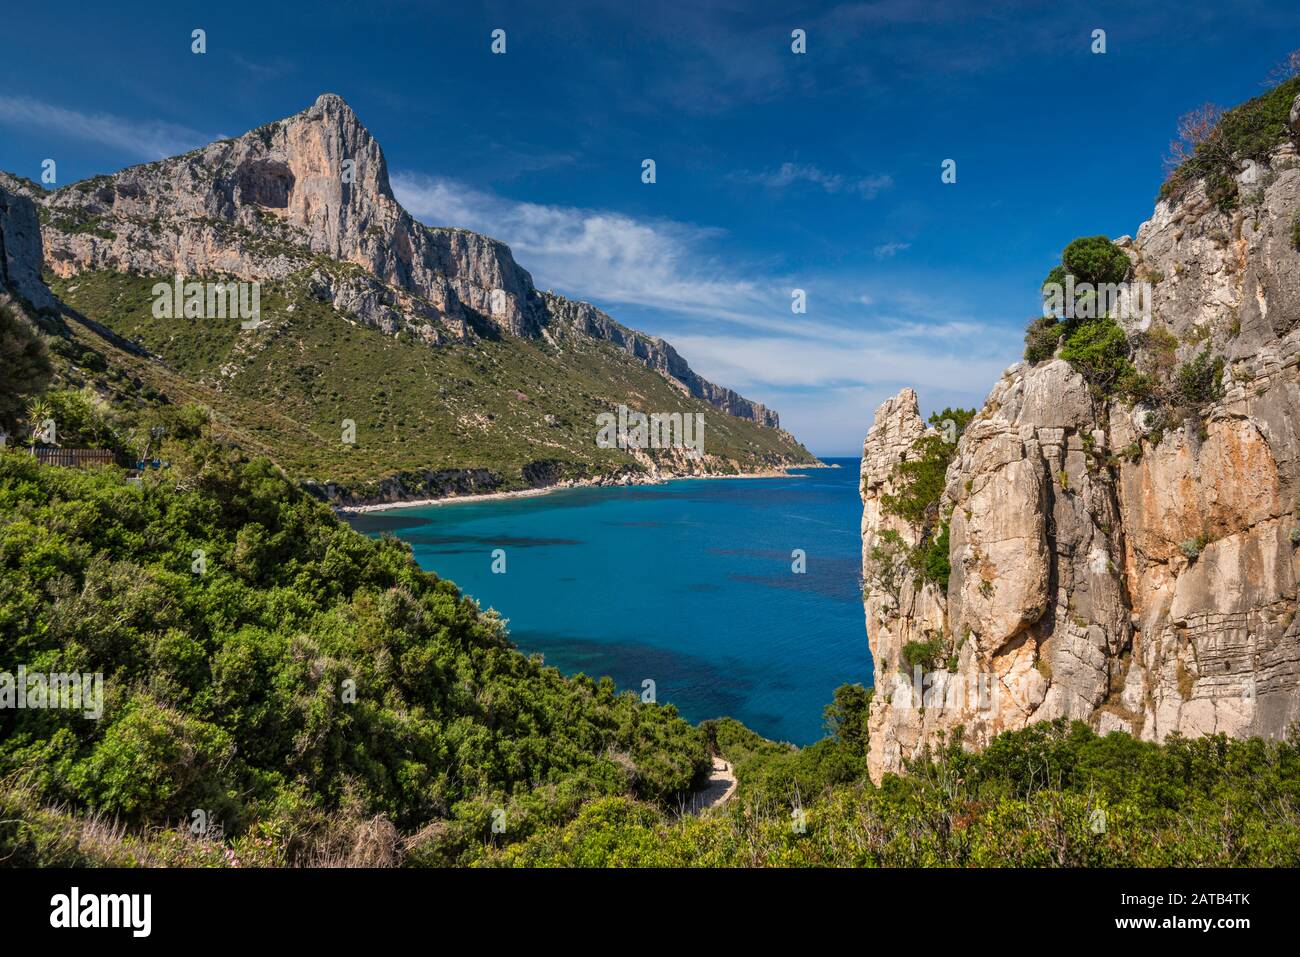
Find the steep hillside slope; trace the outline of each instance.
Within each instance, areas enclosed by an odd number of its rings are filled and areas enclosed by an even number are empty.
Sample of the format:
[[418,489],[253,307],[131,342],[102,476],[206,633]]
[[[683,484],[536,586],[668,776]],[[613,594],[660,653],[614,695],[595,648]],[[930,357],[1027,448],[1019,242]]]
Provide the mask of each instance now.
[[[877,778],[962,724],[968,740],[981,745],[1000,731],[1055,717],[1082,718],[1101,731],[1120,729],[1157,742],[1174,733],[1280,736],[1300,717],[1300,628],[1296,608],[1300,561],[1300,168],[1294,139],[1300,127],[1300,79],[1294,81],[1233,111],[1197,155],[1199,165],[1177,175],[1136,238],[1116,240],[1129,281],[1149,282],[1154,293],[1150,315],[1053,324],[1050,320],[1031,329],[1029,359],[1008,369],[958,441],[935,512],[946,528],[950,574],[929,581],[900,557],[933,539],[936,532],[890,511],[903,462],[927,429],[910,389],[881,406],[863,448],[864,609],[876,668],[869,767]],[[1242,172],[1227,176],[1209,160]]]
[[[79,699],[84,707],[0,708],[0,857],[13,864],[87,864],[123,824],[149,835],[202,815],[210,829],[156,842],[147,863],[381,863],[402,849],[429,863],[451,863],[489,841],[523,839],[532,829],[571,817],[590,797],[630,794],[669,804],[703,780],[708,763],[704,738],[668,705],[644,704],[634,693],[618,694],[611,679],[566,678],[513,648],[498,617],[415,563],[407,544],[362,537],[285,479],[266,459],[250,460],[210,440],[202,411],[192,407],[146,414],[144,425],[166,429],[165,452],[173,466],[130,484],[120,470],[46,467],[19,450],[0,450],[0,654],[34,672],[78,672],[100,697]],[[53,832],[40,822],[53,812],[65,821]],[[113,863],[141,863],[142,857],[125,853]]]

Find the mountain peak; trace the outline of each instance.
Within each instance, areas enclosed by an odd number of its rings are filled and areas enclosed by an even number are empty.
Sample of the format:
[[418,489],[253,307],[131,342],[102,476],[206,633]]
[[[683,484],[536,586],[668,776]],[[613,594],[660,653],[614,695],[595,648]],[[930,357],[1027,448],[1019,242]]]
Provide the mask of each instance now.
[[[249,279],[282,279],[295,273],[310,273],[315,292],[341,311],[392,335],[404,329],[428,343],[508,335],[537,339],[558,323],[615,345],[637,361],[655,369],[685,391],[732,415],[779,427],[776,413],[697,376],[668,343],[623,328],[590,304],[543,296],[506,244],[467,230],[424,226],[403,209],[393,193],[382,148],[342,97],[325,91],[305,110],[185,154],[63,187],[44,200],[50,222],[45,255],[53,272],[66,278],[88,268],[148,275],[231,275]],[[321,271],[321,256],[359,269]]]
[[355,113],[346,101],[339,95],[329,92],[325,92],[320,94],[313,105],[313,108],[325,111],[344,111],[355,116]]

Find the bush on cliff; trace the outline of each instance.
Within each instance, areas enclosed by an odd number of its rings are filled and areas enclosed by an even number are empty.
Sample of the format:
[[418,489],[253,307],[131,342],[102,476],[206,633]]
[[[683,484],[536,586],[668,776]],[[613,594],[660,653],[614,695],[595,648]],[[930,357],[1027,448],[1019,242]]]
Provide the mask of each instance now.
[[1032,320],[1026,330],[1024,339],[1025,343],[1024,360],[1032,365],[1052,359],[1059,344],[1066,331],[1065,325],[1054,316],[1042,316]]
[[1106,396],[1114,394],[1136,371],[1129,358],[1130,350],[1124,330],[1111,318],[1077,322],[1071,325],[1061,352],[1061,358],[1070,362],[1099,394]]
[[1094,286],[1125,281],[1131,265],[1128,256],[1107,236],[1078,237],[1067,245],[1062,254],[1062,264],[1049,274],[1048,282],[1054,277],[1063,282],[1065,273],[1074,275],[1076,284],[1087,283]]
[[893,474],[894,493],[883,496],[882,503],[886,512],[914,524],[937,522],[939,500],[945,484],[947,467],[956,452],[957,441],[977,412],[973,409],[945,409],[931,415],[928,421],[935,431],[923,435],[914,442],[907,458],[896,465]]
[[1193,407],[1200,407],[1221,397],[1223,392],[1222,377],[1225,361],[1222,356],[1213,356],[1207,344],[1195,357],[1180,368],[1175,377],[1176,394],[1182,401]]
[[1179,119],[1180,139],[1172,144],[1169,175],[1160,189],[1159,198],[1177,201],[1198,180],[1205,180],[1210,198],[1223,210],[1234,208],[1239,201],[1239,188],[1236,178],[1242,171],[1246,160],[1264,164],[1274,149],[1290,137],[1288,122],[1292,103],[1300,91],[1300,76],[1291,76],[1265,93],[1224,112],[1203,108]]
[[[1109,297],[1100,297],[1099,287],[1123,283],[1131,270],[1129,256],[1106,236],[1076,238],[1064,250],[1061,263],[1049,272],[1043,283],[1044,315],[1032,320],[1026,331],[1024,360],[1032,365],[1053,358],[1059,345],[1061,358],[1066,359],[1084,376],[1099,395],[1125,394],[1131,398],[1147,389],[1130,360],[1131,350],[1124,331],[1108,313],[1113,304]],[[1066,298],[1072,287],[1074,299]],[[1067,280],[1072,280],[1073,286],[1067,288]]]
[[[948,465],[956,454],[957,442],[976,413],[975,409],[945,408],[942,412],[932,414],[928,421],[933,428],[914,442],[906,458],[895,465],[892,475],[893,492],[882,496],[883,510],[918,527],[919,541],[914,547],[907,548],[896,533],[881,537],[887,548],[878,549],[873,555],[878,564],[888,560],[892,569],[896,557],[901,557],[908,567],[923,580],[931,582],[946,591],[951,569],[949,562],[949,517],[940,506]],[[884,577],[893,579],[893,571]]]

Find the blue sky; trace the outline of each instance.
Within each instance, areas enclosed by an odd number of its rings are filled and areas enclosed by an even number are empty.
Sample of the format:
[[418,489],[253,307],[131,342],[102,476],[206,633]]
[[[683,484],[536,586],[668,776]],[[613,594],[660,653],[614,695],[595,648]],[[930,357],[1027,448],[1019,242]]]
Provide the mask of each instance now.
[[[1039,282],[1070,238],[1133,233],[1150,212],[1177,116],[1209,100],[1228,106],[1261,92],[1266,75],[1300,40],[1300,5],[1275,3],[1017,3],[640,3],[557,1],[552,4],[315,3],[115,4],[84,13],[44,4],[11,5],[5,14],[6,56],[0,60],[0,168],[38,179],[43,158],[57,159],[60,184],[178,152],[301,110],[325,90],[343,95],[383,145],[399,198],[426,223],[474,228],[507,241],[540,286],[593,301],[622,322],[669,339],[701,374],[779,409],[785,425],[819,454],[857,454],[875,406],[905,384],[918,388],[924,410],[980,403],[1002,369],[1018,358]],[[195,27],[207,30],[207,54],[189,52]],[[506,29],[507,54],[490,53],[490,33]],[[807,290],[807,313],[790,311],[793,288]],[[807,54],[790,52],[795,27],[807,32]],[[941,163],[957,161],[957,183],[941,183]],[[657,183],[640,182],[645,158],[656,160]],[[1096,28],[1106,30],[1106,54],[1089,50]]]

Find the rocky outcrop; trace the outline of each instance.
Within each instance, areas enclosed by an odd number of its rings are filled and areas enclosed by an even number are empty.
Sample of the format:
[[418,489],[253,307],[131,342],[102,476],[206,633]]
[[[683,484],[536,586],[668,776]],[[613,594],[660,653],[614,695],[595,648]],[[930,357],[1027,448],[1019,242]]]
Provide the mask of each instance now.
[[382,148],[340,97],[326,93],[306,111],[184,155],[75,183],[38,198],[46,208],[45,251],[47,264],[58,276],[108,269],[143,275],[225,276],[260,281],[299,279],[316,295],[357,320],[393,335],[404,330],[431,344],[506,336],[537,338],[571,333],[611,342],[685,391],[732,415],[778,427],[776,413],[699,377],[667,343],[623,328],[593,306],[539,291],[504,243],[462,229],[428,227],[415,220],[394,198]]
[[[1222,210],[1197,186],[1177,202],[1162,202],[1134,240],[1120,239],[1137,278],[1154,284],[1152,316],[1123,321],[1141,370],[1164,380],[1203,351],[1225,358],[1220,397],[1195,408],[1139,407],[1096,392],[1062,359],[1008,368],[958,442],[939,507],[950,523],[947,590],[888,563],[890,541],[914,545],[921,531],[884,510],[899,464],[925,429],[914,392],[906,389],[880,408],[866,440],[862,465],[864,601],[875,672],[869,767],[876,779],[962,725],[966,742],[979,747],[1000,731],[1062,716],[1159,742],[1173,733],[1281,736],[1300,718],[1300,623],[1296,616],[1300,557],[1300,261],[1293,230],[1300,210],[1300,166],[1291,143],[1277,149],[1262,180],[1244,184],[1238,208]],[[908,642],[934,642],[942,663],[907,674]]]
[[10,176],[0,180],[0,287],[22,297],[37,310],[55,310],[55,300],[41,279],[42,257],[41,233],[36,206],[30,197],[22,194],[22,184]]
[[687,394],[703,400],[733,416],[749,419],[772,428],[780,428],[777,412],[759,403],[746,399],[733,391],[714,384],[697,375],[671,345],[661,338],[648,336],[622,326],[593,305],[547,292],[542,294],[553,332],[557,324],[585,336],[611,343],[642,363],[658,372]]
[[502,483],[500,475],[490,469],[447,469],[391,476],[363,488],[348,488],[335,483],[304,482],[304,488],[313,495],[334,505],[344,507],[373,506],[416,500],[490,494],[498,491]]

